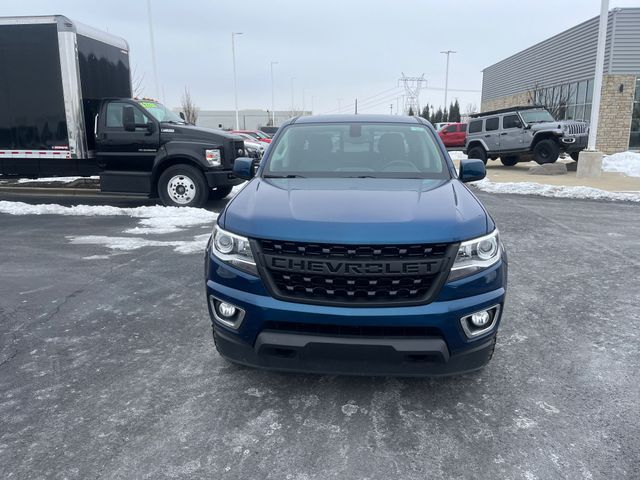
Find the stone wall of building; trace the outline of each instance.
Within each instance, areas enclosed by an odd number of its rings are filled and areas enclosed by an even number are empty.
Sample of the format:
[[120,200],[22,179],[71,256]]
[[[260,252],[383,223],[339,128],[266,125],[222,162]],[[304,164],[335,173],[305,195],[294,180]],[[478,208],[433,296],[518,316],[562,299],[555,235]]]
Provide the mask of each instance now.
[[481,112],[513,107],[516,106],[524,106],[529,105],[530,96],[528,92],[522,92],[511,95],[488,100],[483,100],[481,103]]
[[[601,100],[599,124],[596,142],[596,149],[608,154],[624,151],[628,149],[629,143],[636,76],[632,75],[604,75],[601,93]],[[487,111],[517,106],[528,105],[530,97],[529,92],[523,92],[516,94],[483,101],[481,102],[481,111]],[[620,85],[624,86],[620,93]]]
[[[608,154],[624,151],[628,149],[629,143],[634,96],[636,76],[632,75],[605,75],[603,80],[596,146],[598,150]],[[622,92],[619,91],[622,84]]]

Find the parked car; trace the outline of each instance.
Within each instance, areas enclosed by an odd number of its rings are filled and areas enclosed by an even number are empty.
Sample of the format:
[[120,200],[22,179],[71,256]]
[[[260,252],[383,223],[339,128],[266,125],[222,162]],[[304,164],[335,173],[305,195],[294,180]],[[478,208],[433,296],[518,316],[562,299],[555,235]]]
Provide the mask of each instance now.
[[430,123],[420,118],[385,115],[343,115],[337,122],[335,116],[305,116],[285,122],[257,170],[252,159],[235,159],[234,175],[250,181],[220,213],[205,254],[205,279],[208,305],[216,348],[224,358],[242,364],[281,370],[345,374],[424,375],[461,373],[483,367],[492,357],[506,293],[507,258],[493,219],[464,183],[485,177],[485,165],[479,160],[461,160],[458,173]]
[[444,127],[448,125],[450,125],[454,122],[438,122],[434,124],[436,131],[439,131]]
[[232,130],[232,133],[241,134],[245,134],[249,135],[254,138],[255,141],[261,141],[259,142],[269,143],[271,142],[271,138],[266,134],[260,131],[256,130]]
[[229,194],[233,186],[243,182],[232,174],[233,159],[247,154],[242,139],[222,131],[199,128],[188,124],[176,114],[153,99],[132,99],[128,45],[125,40],[72,21],[62,16],[41,16],[37,17],[0,17],[0,63],[2,67],[0,101],[0,174],[15,177],[88,176],[100,174],[100,191],[159,197],[165,205],[184,206],[200,206],[209,198],[222,198]]
[[269,137],[273,137],[277,131],[279,127],[275,126],[263,126],[259,128],[259,132],[260,131],[268,135]]
[[244,133],[234,133],[243,139],[246,150],[254,150],[258,154],[261,159],[267,147],[267,144],[263,142],[259,142],[255,140],[255,138],[248,134]]
[[467,123],[453,123],[438,130],[438,134],[446,147],[450,148],[455,147],[464,147],[466,143],[467,127]]
[[580,151],[586,148],[588,137],[588,127],[586,122],[569,120],[558,121],[542,106],[523,106],[491,111],[472,115],[469,122],[465,152],[471,158],[481,159],[486,165],[487,160],[500,158],[504,166],[512,166],[518,163],[533,160],[540,164],[554,163],[561,153],[567,153],[576,161]]

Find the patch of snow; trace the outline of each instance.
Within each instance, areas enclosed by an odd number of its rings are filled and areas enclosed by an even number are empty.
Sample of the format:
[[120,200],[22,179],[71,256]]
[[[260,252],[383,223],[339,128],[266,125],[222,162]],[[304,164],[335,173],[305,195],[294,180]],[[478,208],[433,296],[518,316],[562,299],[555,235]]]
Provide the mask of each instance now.
[[453,160],[458,160],[467,159],[468,157],[461,151],[449,151],[450,158]]
[[94,255],[90,256],[82,257],[84,261],[85,260],[98,260],[107,259],[111,258],[107,255]]
[[590,187],[581,186],[548,185],[529,182],[508,182],[502,183],[492,182],[487,178],[470,184],[480,190],[490,193],[504,193],[526,195],[535,195],[556,198],[589,199],[640,202],[640,192],[611,192]]
[[90,177],[46,177],[33,179],[25,178],[18,179],[17,182],[18,184],[41,182],[56,183],[69,183],[79,179],[87,178],[92,179],[99,179],[99,176],[92,176]]
[[152,240],[140,237],[117,237],[93,235],[83,236],[73,236],[67,237],[73,244],[84,245],[102,245],[113,250],[126,251],[130,251],[145,247],[174,247],[174,252],[186,254],[195,253],[204,251],[210,235],[206,234],[194,236],[192,240],[182,240],[168,241]]
[[627,151],[607,156],[604,157],[602,161],[602,170],[606,172],[615,172],[622,173],[627,176],[640,177],[640,153],[636,152]]

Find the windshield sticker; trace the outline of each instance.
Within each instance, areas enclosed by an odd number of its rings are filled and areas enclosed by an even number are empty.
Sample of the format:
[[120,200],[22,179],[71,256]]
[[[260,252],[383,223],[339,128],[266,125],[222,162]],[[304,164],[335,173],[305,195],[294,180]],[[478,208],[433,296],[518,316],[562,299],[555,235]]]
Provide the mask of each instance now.
[[157,108],[157,104],[150,102],[139,102],[140,105],[145,108]]

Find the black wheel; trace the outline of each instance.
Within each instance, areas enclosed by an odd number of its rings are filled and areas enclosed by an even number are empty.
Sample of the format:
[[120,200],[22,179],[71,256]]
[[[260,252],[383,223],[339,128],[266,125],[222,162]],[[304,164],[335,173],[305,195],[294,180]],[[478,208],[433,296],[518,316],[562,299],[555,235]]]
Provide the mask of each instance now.
[[166,206],[189,207],[200,207],[206,202],[209,190],[204,176],[200,170],[190,165],[178,164],[167,168],[160,176],[158,183],[158,193],[162,203]]
[[225,186],[222,186],[218,187],[217,186],[215,190],[210,190],[209,195],[209,199],[213,200],[217,200],[222,199],[229,195],[232,190],[233,186],[229,185]]
[[505,166],[509,166],[507,167],[513,166],[517,164],[519,160],[519,157],[514,155],[515,156],[510,156],[500,157],[501,163]]
[[579,152],[572,152],[571,154],[570,152],[570,157],[575,161],[577,162],[579,157]]
[[542,164],[553,163],[558,159],[560,150],[557,142],[551,139],[545,139],[537,143],[533,151],[534,155],[534,159],[538,164]]
[[483,147],[479,146],[474,146],[469,150],[468,154],[468,158],[473,159],[478,159],[482,160],[485,165],[487,162],[487,154]]

